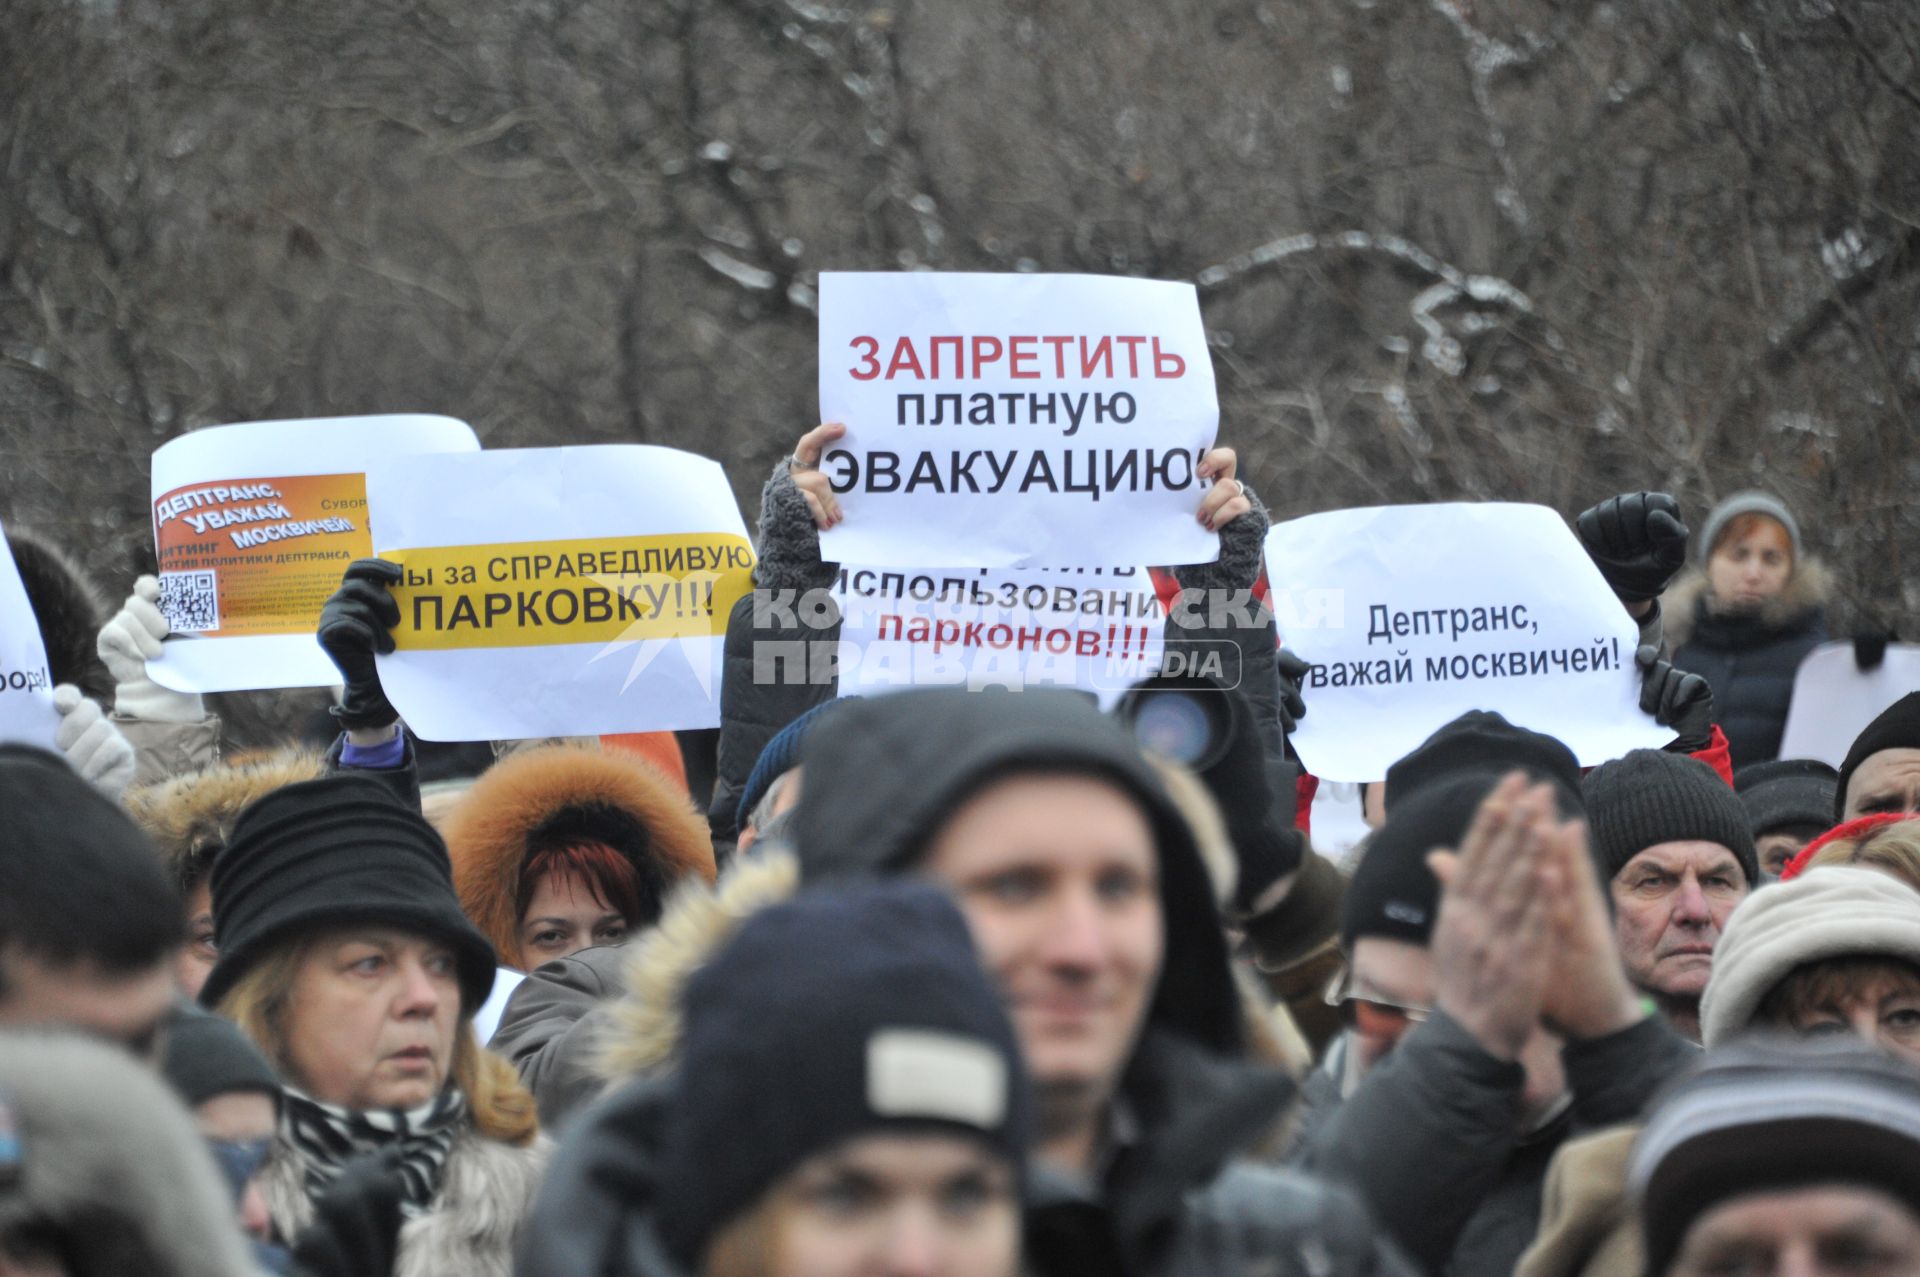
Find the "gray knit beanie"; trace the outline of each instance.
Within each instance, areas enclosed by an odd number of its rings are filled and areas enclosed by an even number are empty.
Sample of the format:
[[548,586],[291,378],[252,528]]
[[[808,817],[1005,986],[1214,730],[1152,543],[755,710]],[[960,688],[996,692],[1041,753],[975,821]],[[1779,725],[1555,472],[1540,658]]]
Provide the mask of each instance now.
[[1887,873],[1859,866],[1821,866],[1793,880],[1760,888],[1736,908],[1725,925],[1715,951],[1711,977],[1700,1002],[1703,1042],[1709,1049],[1746,1028],[1769,993],[1799,966],[1835,957],[1880,956],[1904,960],[1920,968],[1920,893]]
[[1725,846],[1738,860],[1750,884],[1759,881],[1757,854],[1746,811],[1732,789],[1704,762],[1682,755],[1641,748],[1597,768],[1584,779],[1583,790],[1591,837],[1591,850],[1603,883],[1611,880],[1633,857],[1649,847],[1668,842],[1701,840]]
[[1734,493],[1722,501],[1710,512],[1697,545],[1702,562],[1712,554],[1718,537],[1732,519],[1744,514],[1762,514],[1779,522],[1785,529],[1789,537],[1795,562],[1799,561],[1802,555],[1801,536],[1797,521],[1789,509],[1774,496],[1755,490]]
[[1674,1088],[1652,1112],[1635,1145],[1628,1170],[1629,1187],[1640,1210],[1649,1274],[1666,1274],[1691,1226],[1716,1206],[1744,1195],[1830,1183],[1858,1184],[1884,1191],[1920,1214],[1920,1072],[1850,1038],[1734,1043],[1707,1054],[1696,1072]]

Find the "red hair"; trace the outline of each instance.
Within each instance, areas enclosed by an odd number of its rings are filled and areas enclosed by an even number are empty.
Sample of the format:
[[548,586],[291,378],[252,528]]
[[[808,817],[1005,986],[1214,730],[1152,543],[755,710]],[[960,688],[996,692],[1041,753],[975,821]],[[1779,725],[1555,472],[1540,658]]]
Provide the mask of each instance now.
[[1765,513],[1750,511],[1735,516],[1720,530],[1708,552],[1709,557],[1725,546],[1736,544],[1755,532],[1770,528],[1777,536],[1780,549],[1784,552],[1791,566],[1795,557],[1792,537],[1788,529],[1777,519]]
[[550,876],[572,876],[586,887],[597,903],[620,914],[632,928],[647,925],[657,919],[660,908],[658,893],[647,889],[634,862],[606,843],[595,841],[553,843],[534,852],[524,860],[516,889],[515,916],[523,918],[540,881]]

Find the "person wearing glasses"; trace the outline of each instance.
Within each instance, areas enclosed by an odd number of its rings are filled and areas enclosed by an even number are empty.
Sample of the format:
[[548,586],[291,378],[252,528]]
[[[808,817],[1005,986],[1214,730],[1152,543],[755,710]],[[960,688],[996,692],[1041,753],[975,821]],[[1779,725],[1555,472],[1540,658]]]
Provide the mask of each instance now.
[[1291,1159],[1311,1171],[1352,1184],[1406,1253],[1428,1274],[1508,1273],[1537,1231],[1545,1171],[1554,1151],[1573,1134],[1633,1119],[1660,1084],[1686,1067],[1694,1049],[1640,1004],[1622,965],[1579,815],[1577,793],[1562,783],[1490,771],[1482,765],[1445,770],[1398,794],[1347,891],[1340,937],[1347,967],[1329,995],[1345,1028],[1303,1090],[1301,1123]]

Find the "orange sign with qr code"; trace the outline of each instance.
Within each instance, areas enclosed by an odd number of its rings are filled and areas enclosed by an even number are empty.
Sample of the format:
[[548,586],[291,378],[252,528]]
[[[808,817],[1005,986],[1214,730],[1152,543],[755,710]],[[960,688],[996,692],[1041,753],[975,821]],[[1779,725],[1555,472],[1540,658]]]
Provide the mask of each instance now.
[[171,490],[154,500],[153,514],[162,608],[174,633],[210,637],[286,635],[314,632],[324,602],[338,586],[349,562],[372,554],[363,473],[249,479],[195,484]]

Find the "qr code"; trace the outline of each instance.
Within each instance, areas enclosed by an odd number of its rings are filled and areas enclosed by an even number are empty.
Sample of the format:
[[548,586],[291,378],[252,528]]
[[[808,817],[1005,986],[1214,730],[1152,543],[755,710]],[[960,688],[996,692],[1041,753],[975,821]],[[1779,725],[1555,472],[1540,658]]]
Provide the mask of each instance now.
[[199,571],[165,572],[159,575],[160,590],[159,607],[167,619],[171,630],[177,633],[197,633],[215,631],[220,625],[217,588],[217,572],[210,570]]

